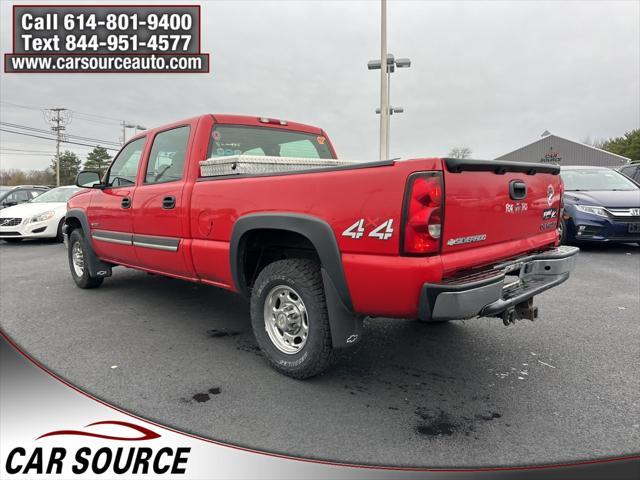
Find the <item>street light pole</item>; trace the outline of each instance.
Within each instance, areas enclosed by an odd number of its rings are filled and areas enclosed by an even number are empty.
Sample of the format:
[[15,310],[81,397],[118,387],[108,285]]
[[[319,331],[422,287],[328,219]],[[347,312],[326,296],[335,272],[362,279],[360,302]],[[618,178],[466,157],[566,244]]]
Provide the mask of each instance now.
[[134,135],[136,135],[138,131],[138,130],[142,131],[146,130],[146,127],[141,126],[137,124],[130,124],[123,120],[121,123],[122,129],[122,144],[123,146],[126,142],[126,128],[130,128],[134,129]]
[[[381,161],[389,158],[390,133],[390,115],[395,112],[390,105],[390,83],[391,75],[395,70],[395,68],[408,68],[412,65],[410,59],[406,58],[395,59],[394,55],[387,54],[387,36],[386,23],[387,17],[386,0],[381,0],[381,53],[380,60],[370,60],[367,65],[368,70],[373,70],[380,69],[380,107],[376,111],[380,116],[380,133],[379,156]],[[395,113],[402,113],[404,109],[398,108]]]
[[[389,158],[390,139],[390,116],[394,113],[403,113],[403,108],[393,108],[390,104],[390,86],[391,74],[394,73],[396,68],[409,68],[411,65],[411,60],[407,58],[397,58],[392,54],[387,54],[386,63],[379,60],[370,60],[367,65],[368,70],[372,70],[381,69],[381,74],[386,80],[386,103],[382,102],[380,107],[376,109],[376,113],[380,114],[381,118],[380,153],[380,159],[385,159]],[[386,122],[382,119],[386,116]],[[381,100],[383,95],[381,91]],[[384,124],[384,131],[382,129]]]
[[[389,154],[388,142],[389,128],[389,73],[386,60],[387,56],[386,21],[386,0],[381,0],[381,51],[380,55],[381,63],[380,69],[381,73],[380,100],[380,139],[379,152],[380,160],[384,160],[388,158]],[[384,63],[385,68],[381,68]]]
[[391,121],[390,116],[393,113],[391,105],[390,93],[391,89],[390,85],[391,77],[392,66],[390,66],[388,62],[386,62],[387,80],[387,106],[386,110],[387,116],[386,128],[386,132],[385,147],[386,145],[385,159],[389,159],[390,145],[390,125]]

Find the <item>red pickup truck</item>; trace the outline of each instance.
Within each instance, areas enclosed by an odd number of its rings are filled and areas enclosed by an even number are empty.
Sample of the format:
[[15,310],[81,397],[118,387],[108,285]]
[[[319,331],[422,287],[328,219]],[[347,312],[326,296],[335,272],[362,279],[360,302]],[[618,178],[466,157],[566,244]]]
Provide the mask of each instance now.
[[[520,318],[536,319],[537,309],[532,302],[533,296],[567,280],[579,249],[560,246],[557,228],[562,206],[562,185],[558,166],[475,160],[430,158],[355,163],[338,161],[330,140],[322,128],[267,118],[226,115],[205,115],[146,131],[131,139],[121,150],[102,179],[96,172],[82,171],[75,182],[86,189],[69,200],[65,226],[71,275],[79,288],[96,288],[119,265],[227,289],[250,297],[252,328],[259,346],[275,369],[296,378],[311,377],[327,368],[336,350],[355,344],[360,338],[364,316],[418,319],[429,323],[477,317],[500,317],[506,325]],[[251,170],[241,168],[244,156],[291,164],[289,157],[308,159],[295,169]],[[229,171],[203,175],[204,165],[219,158]]]

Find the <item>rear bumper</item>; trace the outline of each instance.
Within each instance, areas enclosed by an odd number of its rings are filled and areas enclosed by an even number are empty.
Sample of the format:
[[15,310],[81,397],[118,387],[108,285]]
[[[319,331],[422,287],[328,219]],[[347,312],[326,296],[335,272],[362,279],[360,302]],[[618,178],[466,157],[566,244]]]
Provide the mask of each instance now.
[[498,316],[540,293],[566,281],[574,267],[579,248],[562,246],[542,253],[517,258],[494,266],[489,270],[441,283],[425,283],[422,288],[418,313],[419,318],[424,321],[439,321],[480,317],[489,317]]

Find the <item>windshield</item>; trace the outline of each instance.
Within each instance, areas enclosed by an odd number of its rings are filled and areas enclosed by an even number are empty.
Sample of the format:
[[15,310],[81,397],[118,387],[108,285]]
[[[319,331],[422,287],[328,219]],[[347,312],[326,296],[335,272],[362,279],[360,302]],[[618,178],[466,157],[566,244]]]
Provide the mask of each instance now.
[[263,127],[235,126],[219,125],[212,131],[212,135],[209,156],[214,157],[237,155],[245,155],[287,157],[333,159],[335,158],[330,149],[328,139],[322,135],[312,134],[296,131]]
[[604,169],[562,170],[561,174],[565,187],[565,191],[593,191],[598,190],[602,191],[611,190],[636,190],[639,188],[635,184],[623,175],[613,170],[602,168]]
[[54,203],[56,202],[61,203],[65,203],[76,193],[82,189],[75,187],[60,187],[48,191],[40,195],[31,201],[30,203]]

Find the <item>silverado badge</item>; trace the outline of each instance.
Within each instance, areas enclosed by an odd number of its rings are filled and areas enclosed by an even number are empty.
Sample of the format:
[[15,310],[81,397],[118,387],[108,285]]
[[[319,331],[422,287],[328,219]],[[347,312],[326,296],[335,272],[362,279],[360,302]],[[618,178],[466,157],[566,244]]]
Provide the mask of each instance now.
[[487,234],[479,234],[477,235],[469,236],[465,237],[461,237],[450,239],[446,242],[448,246],[452,246],[470,243],[479,242],[486,240]]

